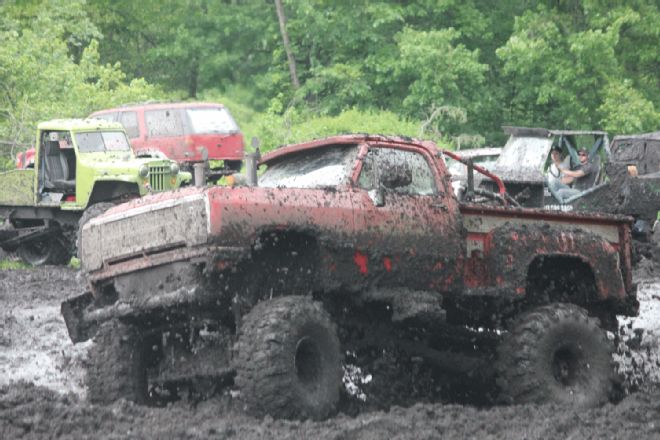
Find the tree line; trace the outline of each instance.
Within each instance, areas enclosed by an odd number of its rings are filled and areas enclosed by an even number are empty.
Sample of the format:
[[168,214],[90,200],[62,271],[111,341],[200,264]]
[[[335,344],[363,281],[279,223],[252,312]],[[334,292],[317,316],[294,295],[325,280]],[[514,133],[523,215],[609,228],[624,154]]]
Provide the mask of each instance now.
[[57,117],[83,117],[94,110],[129,102],[182,99],[218,100],[228,105],[248,136],[258,135],[266,149],[286,142],[343,131],[399,133],[438,140],[458,148],[502,143],[501,124],[569,129],[602,129],[614,134],[659,130],[660,118],[660,9],[657,0],[528,0],[516,2],[492,2],[481,0],[354,0],[34,0],[8,0],[0,5],[0,147],[5,156],[31,142],[37,121]]

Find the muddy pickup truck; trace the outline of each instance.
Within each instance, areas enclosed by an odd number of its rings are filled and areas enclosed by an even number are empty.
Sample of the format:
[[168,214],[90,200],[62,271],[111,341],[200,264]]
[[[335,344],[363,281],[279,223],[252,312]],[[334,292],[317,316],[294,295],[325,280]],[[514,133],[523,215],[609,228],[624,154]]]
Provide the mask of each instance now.
[[486,368],[493,372],[501,402],[554,402],[583,408],[605,402],[618,381],[612,359],[613,343],[607,332],[617,332],[617,315],[636,315],[638,306],[631,270],[630,223],[627,217],[592,216],[518,208],[457,203],[441,151],[432,143],[370,135],[344,135],[281,148],[262,157],[258,186],[193,188],[153,195],[114,207],[82,227],[82,268],[90,290],[62,303],[62,312],[73,343],[92,339],[87,376],[88,396],[94,402],[110,402],[120,398],[147,403],[176,397],[187,387],[201,386],[204,391],[223,386],[252,414],[288,418],[324,418],[335,412],[342,396],[352,395],[346,386],[357,371],[370,378],[373,394],[395,388],[382,365],[397,356],[395,376],[427,370],[428,386],[417,387],[418,392],[441,393],[432,383],[435,374],[469,375],[475,369]]
[[16,252],[27,263],[32,265],[55,264],[67,264],[76,251],[78,225],[116,203],[153,192],[177,188],[193,179],[189,173],[180,172],[177,162],[166,159],[139,159],[132,153],[124,130],[120,124],[97,120],[63,119],[43,122],[37,126],[36,148],[26,151],[23,168],[0,173],[0,246],[4,251]]

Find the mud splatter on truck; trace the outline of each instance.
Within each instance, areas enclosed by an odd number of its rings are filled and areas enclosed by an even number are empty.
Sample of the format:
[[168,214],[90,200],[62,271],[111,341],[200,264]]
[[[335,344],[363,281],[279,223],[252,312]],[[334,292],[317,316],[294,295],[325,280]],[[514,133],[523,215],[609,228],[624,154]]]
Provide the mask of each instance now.
[[579,407],[596,406],[608,400],[617,381],[612,359],[613,346],[605,330],[617,328],[617,315],[636,315],[638,306],[631,270],[630,219],[458,203],[440,152],[434,144],[407,139],[362,135],[346,135],[285,147],[263,157],[259,187],[189,189],[155,195],[113,208],[85,225],[82,234],[82,266],[90,291],[64,302],[61,308],[74,343],[94,337],[88,374],[89,397],[105,403],[122,397],[139,402],[170,399],[190,388],[226,387],[234,391],[252,414],[289,418],[326,418],[334,412],[341,396],[343,366],[360,364],[377,376],[393,369],[404,375],[407,369],[423,369],[429,373],[417,397],[433,395],[435,375],[451,372],[466,375],[482,371],[497,377],[493,398],[505,402],[552,402]]

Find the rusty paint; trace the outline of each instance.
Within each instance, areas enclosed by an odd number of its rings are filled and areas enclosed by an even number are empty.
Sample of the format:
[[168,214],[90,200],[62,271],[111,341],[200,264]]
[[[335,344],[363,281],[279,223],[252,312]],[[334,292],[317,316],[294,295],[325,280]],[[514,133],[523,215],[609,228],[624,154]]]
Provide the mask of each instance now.
[[389,257],[385,257],[383,260],[383,264],[385,269],[387,272],[391,272],[392,270],[392,262],[390,258]]
[[357,266],[358,266],[359,272],[363,275],[367,275],[368,273],[368,257],[364,254],[359,251],[356,251],[354,255],[354,261]]

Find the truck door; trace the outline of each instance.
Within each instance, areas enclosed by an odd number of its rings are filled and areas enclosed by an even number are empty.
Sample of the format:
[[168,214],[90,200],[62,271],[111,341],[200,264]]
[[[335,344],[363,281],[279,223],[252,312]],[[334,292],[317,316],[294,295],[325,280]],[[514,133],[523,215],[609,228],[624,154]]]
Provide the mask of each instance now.
[[356,237],[355,264],[368,283],[386,286],[404,286],[420,290],[450,291],[454,289],[460,281],[459,260],[463,250],[457,203],[448,193],[433,156],[423,149],[399,146],[395,147],[377,145],[369,147],[366,155],[362,154],[362,165],[355,183],[354,202]]

